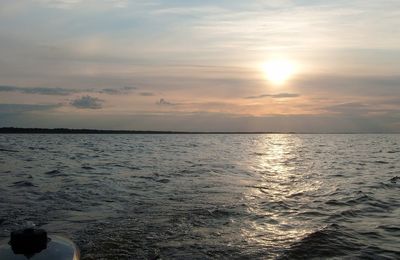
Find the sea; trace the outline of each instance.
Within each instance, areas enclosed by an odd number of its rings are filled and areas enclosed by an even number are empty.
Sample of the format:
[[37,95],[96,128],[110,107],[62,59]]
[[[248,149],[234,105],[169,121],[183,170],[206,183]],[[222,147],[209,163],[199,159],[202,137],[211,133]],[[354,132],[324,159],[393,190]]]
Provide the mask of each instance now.
[[0,239],[7,241],[10,231],[29,226],[46,229],[50,234],[59,234],[70,238],[80,247],[82,259],[360,259],[400,259],[400,135],[390,134],[120,134],[0,134]]

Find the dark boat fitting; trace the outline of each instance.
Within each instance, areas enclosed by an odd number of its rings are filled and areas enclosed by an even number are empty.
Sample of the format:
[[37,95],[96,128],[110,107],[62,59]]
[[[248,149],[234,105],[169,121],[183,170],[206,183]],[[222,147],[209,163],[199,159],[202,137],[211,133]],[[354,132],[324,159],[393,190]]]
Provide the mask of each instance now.
[[47,248],[47,244],[50,240],[47,236],[47,232],[42,229],[27,228],[25,229],[19,230],[11,232],[9,245],[10,244],[12,249],[15,254],[22,254],[26,256],[31,256],[42,251]]
[[0,260],[21,260],[25,259],[36,260],[80,260],[80,253],[78,247],[70,240],[64,237],[58,236],[48,236],[46,231],[43,229],[27,228],[15,231],[12,231],[10,235],[10,240],[0,243]]

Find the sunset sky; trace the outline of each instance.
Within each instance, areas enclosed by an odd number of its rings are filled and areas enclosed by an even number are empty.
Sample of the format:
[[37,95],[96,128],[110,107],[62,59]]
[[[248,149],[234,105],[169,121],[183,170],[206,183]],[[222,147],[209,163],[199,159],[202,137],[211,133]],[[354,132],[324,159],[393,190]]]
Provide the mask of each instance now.
[[400,132],[400,0],[344,0],[330,1],[308,0],[157,0],[2,0],[0,4],[0,126],[33,127],[51,127],[151,130],[210,131],[286,131],[309,132]]

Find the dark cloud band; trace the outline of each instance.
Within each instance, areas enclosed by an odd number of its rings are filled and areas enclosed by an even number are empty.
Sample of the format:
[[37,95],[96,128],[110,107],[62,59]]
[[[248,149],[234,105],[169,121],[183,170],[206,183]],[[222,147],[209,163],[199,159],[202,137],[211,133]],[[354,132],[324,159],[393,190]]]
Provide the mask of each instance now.
[[113,95],[125,94],[137,88],[133,87],[105,88],[100,90],[92,89],[61,88],[51,87],[26,87],[8,86],[0,86],[0,92],[14,92],[30,94],[47,95],[62,96],[66,96],[77,93],[99,93]]
[[79,98],[72,101],[71,102],[70,104],[75,107],[81,109],[101,109],[103,106],[104,101],[98,98],[89,96],[87,95],[88,96],[83,96]]

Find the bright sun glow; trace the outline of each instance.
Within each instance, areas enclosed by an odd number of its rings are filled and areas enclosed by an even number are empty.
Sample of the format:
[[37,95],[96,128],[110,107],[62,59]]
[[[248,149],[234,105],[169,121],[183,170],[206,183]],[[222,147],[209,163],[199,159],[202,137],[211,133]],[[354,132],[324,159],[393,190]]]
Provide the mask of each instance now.
[[284,83],[293,75],[295,71],[295,67],[294,63],[288,60],[272,60],[267,62],[262,65],[263,72],[265,73],[267,79],[273,83],[277,85],[280,85]]

